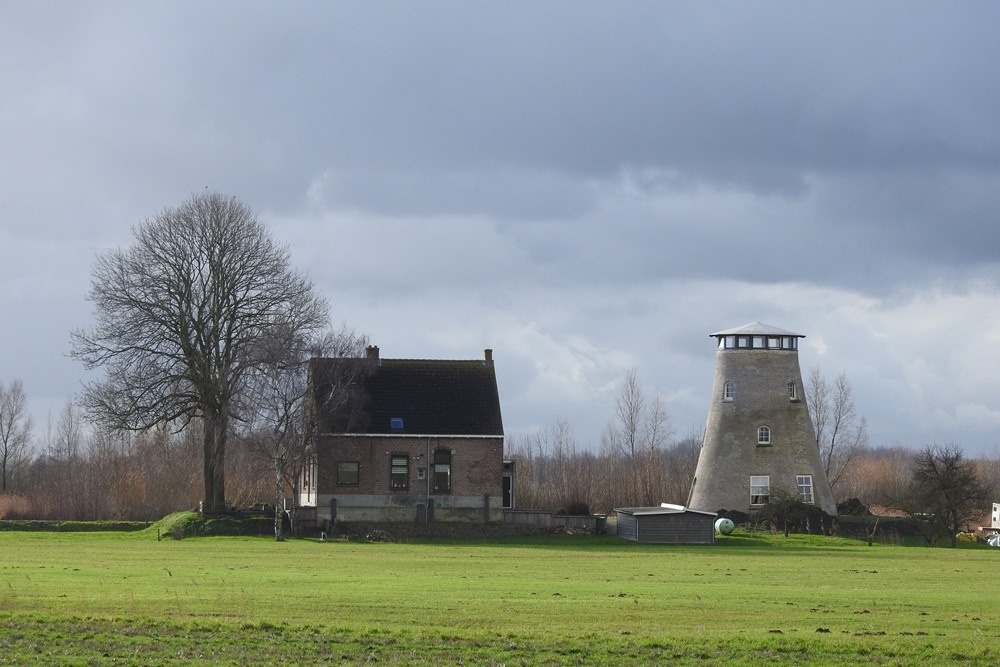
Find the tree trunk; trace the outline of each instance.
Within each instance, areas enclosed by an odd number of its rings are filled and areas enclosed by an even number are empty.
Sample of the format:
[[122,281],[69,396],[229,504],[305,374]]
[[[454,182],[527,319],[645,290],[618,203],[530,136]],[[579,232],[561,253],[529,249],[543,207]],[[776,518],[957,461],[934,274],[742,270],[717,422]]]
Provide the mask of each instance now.
[[276,541],[284,541],[282,516],[283,510],[283,481],[282,466],[279,459],[275,458],[275,501],[274,532]]
[[228,419],[224,410],[219,412],[207,413],[204,418],[204,473],[205,495],[203,503],[203,512],[208,513],[224,512],[226,508],[225,497],[225,453],[227,434]]

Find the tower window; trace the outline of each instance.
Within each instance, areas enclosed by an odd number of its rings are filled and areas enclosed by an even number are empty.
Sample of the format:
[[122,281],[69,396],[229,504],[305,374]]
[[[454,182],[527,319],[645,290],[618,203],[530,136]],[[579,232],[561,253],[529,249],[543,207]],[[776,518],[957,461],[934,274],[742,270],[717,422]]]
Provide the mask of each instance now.
[[765,475],[761,476],[750,476],[750,505],[755,506],[767,504],[769,500],[769,493],[770,489],[769,476]]
[[812,475],[797,475],[796,478],[799,497],[802,502],[808,504],[813,504],[813,490]]
[[759,426],[757,433],[757,441],[758,445],[771,445],[771,434],[769,426]]
[[798,400],[796,383],[794,381],[790,381],[787,386],[788,388],[788,395],[790,401],[796,401]]
[[735,397],[735,384],[731,381],[727,381],[724,386],[724,395],[723,400],[729,402],[733,401]]

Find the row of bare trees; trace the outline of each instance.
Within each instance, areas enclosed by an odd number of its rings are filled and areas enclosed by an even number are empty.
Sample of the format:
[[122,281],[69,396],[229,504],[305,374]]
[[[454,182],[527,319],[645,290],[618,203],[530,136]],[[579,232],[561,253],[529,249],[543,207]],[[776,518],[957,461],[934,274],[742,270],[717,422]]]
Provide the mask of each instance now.
[[[570,424],[560,419],[555,425],[529,437],[508,439],[508,455],[517,460],[517,507],[571,512],[583,507],[601,514],[620,507],[657,505],[662,502],[686,504],[701,444],[701,435],[693,434],[649,452],[637,460],[606,449],[597,453],[577,446]],[[915,490],[933,488],[926,476],[915,488],[914,482],[922,463],[924,470],[935,455],[928,450],[948,450],[944,465],[954,465],[954,454],[962,451],[950,445],[914,450],[902,447],[862,449],[854,454],[849,473],[840,477],[833,491],[838,504],[855,498],[879,511],[886,509],[906,510],[911,507]],[[965,493],[978,499],[973,515],[981,517],[989,500],[1000,500],[1000,460],[1000,456],[964,460]],[[970,471],[976,485],[967,484]],[[642,480],[640,485],[631,484],[634,479]]]
[[589,511],[606,512],[615,507],[640,506],[669,502],[686,503],[701,443],[701,436],[694,434],[675,441],[671,420],[659,394],[648,395],[638,380],[636,369],[627,373],[615,399],[614,413],[601,434],[599,451],[595,453],[579,445],[571,426],[565,419],[557,419],[555,424],[529,436],[508,439],[508,454],[517,461],[517,503],[519,507],[576,513]]
[[[517,501],[518,507],[575,513],[582,511],[607,512],[616,507],[657,505],[662,502],[686,503],[703,437],[697,433],[675,440],[669,415],[657,393],[649,397],[640,384],[635,369],[627,373],[615,399],[613,415],[602,434],[598,451],[578,444],[571,425],[563,419],[533,435],[508,439],[507,453],[517,461]],[[864,504],[909,511],[912,515],[951,514],[951,525],[973,520],[987,506],[987,498],[1000,499],[1000,458],[965,459],[957,446],[931,446],[919,451],[903,447],[874,448],[869,445],[866,419],[857,411],[850,383],[843,372],[830,383],[816,367],[809,375],[806,394],[821,459],[838,503],[857,498]],[[956,512],[952,502],[946,512],[940,493],[965,499],[963,512]],[[934,484],[944,476],[940,470],[951,471],[947,483]]]
[[[7,385],[0,382],[0,462],[3,474],[3,488],[0,492],[0,518],[148,520],[176,511],[200,506],[199,482],[203,484],[204,420],[195,419],[176,431],[154,426],[139,431],[86,420],[74,403],[68,403],[56,421],[51,418],[37,438],[21,381],[16,380]],[[318,356],[361,357],[368,338],[345,326],[316,338],[288,332],[261,337],[255,354],[259,360],[233,397],[236,416],[227,428],[233,442],[224,459],[229,502],[234,508],[267,503],[275,506],[275,537],[282,539],[283,498],[295,492],[307,453],[306,414],[309,359]]]
[[[178,510],[196,508],[202,498],[202,436],[198,423],[177,434],[161,429],[138,432],[93,427],[85,423],[74,403],[67,403],[57,419],[50,419],[35,439],[30,439],[25,461],[10,473],[6,491],[0,495],[0,519],[97,520],[151,521]],[[240,506],[273,502],[274,488],[268,481],[271,462],[258,448],[252,437],[246,433],[235,438],[226,461],[228,483],[233,501]]]

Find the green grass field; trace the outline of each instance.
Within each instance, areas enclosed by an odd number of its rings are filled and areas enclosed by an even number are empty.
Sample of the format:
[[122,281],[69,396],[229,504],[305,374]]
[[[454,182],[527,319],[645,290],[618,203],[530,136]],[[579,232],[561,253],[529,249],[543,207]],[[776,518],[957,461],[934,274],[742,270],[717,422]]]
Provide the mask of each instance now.
[[937,549],[875,545],[835,538],[741,534],[723,538],[713,547],[640,546],[612,537],[551,536],[483,542],[364,543],[291,540],[280,544],[266,538],[214,537],[158,541],[154,530],[135,533],[0,532],[0,664],[144,664],[612,665],[941,664],[1000,664],[1000,551],[985,548]]

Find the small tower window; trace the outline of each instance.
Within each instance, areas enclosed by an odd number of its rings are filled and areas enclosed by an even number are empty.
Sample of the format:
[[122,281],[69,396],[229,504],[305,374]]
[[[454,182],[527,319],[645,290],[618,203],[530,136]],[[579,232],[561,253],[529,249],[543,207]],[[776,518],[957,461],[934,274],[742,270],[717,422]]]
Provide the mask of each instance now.
[[750,502],[751,506],[757,506],[767,504],[769,500],[769,493],[770,489],[769,476],[765,475],[761,476],[750,476]]
[[790,401],[796,401],[798,400],[796,383],[794,381],[790,381],[787,386],[788,388],[788,396]]
[[771,434],[769,426],[759,426],[757,433],[757,439],[758,445],[771,445]]
[[813,490],[812,475],[797,475],[796,478],[800,500],[804,503],[809,504],[813,504]]
[[735,397],[735,384],[731,381],[727,381],[724,386],[724,395],[723,400],[727,402],[733,401]]

